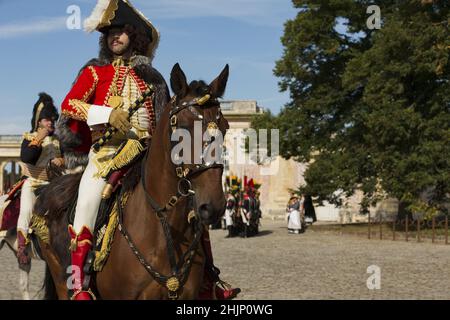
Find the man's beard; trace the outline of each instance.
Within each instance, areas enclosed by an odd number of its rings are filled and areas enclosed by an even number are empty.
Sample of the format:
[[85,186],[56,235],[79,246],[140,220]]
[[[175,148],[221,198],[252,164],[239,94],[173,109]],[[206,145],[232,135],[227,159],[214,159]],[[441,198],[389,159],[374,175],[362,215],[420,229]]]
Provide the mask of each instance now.
[[110,49],[110,51],[111,51],[113,55],[118,56],[122,56],[127,55],[131,56],[131,44],[129,44],[129,45],[118,52],[114,52],[114,51]]

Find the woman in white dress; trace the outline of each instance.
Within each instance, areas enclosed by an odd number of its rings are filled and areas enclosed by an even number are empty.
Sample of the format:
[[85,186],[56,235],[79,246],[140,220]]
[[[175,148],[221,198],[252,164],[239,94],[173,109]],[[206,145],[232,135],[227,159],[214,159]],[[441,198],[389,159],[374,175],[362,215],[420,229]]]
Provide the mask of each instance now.
[[300,201],[298,197],[294,195],[292,195],[288,203],[286,211],[287,211],[286,217],[288,224],[288,229],[289,233],[292,233],[299,234],[301,229],[302,229],[301,218],[300,213],[301,205]]
[[230,193],[227,198],[226,210],[224,216],[225,224],[227,231],[228,229],[228,234],[225,238],[229,238],[233,236],[233,225],[234,227],[233,219],[234,213],[235,215],[236,198]]

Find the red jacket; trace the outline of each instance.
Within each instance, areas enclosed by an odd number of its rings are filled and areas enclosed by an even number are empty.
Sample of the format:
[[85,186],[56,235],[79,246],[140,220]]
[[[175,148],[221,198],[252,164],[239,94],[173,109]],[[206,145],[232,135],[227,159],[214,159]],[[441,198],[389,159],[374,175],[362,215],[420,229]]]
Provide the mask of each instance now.
[[[112,86],[115,74],[115,68],[111,64],[104,66],[89,66],[84,69],[63,102],[61,108],[62,114],[71,118],[69,125],[72,132],[81,138],[82,144],[74,151],[88,153],[93,143],[93,139],[90,128],[86,123],[89,109],[91,105],[109,106],[108,101],[112,93],[113,86]],[[117,92],[122,92],[125,78],[128,68],[130,74],[134,79],[138,86],[141,93],[145,92],[147,88],[145,81],[138,77],[133,69],[125,66],[119,67],[118,79],[116,80]],[[151,120],[153,130],[156,124],[155,119],[155,115],[152,104],[151,97],[144,103],[147,109]],[[95,136],[99,135],[98,131]]]

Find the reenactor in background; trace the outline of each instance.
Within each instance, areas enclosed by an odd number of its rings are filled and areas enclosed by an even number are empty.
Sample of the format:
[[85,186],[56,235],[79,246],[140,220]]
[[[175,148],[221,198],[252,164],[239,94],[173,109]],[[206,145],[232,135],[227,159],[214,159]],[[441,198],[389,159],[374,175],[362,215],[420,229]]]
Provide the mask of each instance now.
[[64,161],[58,139],[54,136],[55,124],[58,118],[58,113],[51,97],[45,93],[39,93],[39,99],[34,106],[31,124],[32,128],[30,132],[25,133],[21,147],[21,160],[24,164],[23,173],[25,180],[22,185],[20,203],[20,212],[17,227],[18,251],[17,255],[20,264],[26,264],[30,263],[30,258],[27,253],[26,249],[29,241],[28,236],[29,226],[33,213],[33,209],[36,199],[35,191],[38,188],[49,183],[50,177],[50,171],[52,167],[56,167],[60,168],[64,167]]

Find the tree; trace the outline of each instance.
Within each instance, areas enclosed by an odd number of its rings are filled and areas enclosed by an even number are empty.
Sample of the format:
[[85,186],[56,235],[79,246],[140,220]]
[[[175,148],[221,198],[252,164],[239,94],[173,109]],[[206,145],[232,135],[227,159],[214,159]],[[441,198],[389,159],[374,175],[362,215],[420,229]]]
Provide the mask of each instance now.
[[[255,128],[271,128],[277,125],[280,130],[280,150],[283,157],[311,163],[305,174],[306,185],[301,190],[338,205],[341,198],[337,192],[350,197],[357,189],[364,192],[363,209],[387,196],[393,196],[413,207],[419,207],[424,210],[442,210],[442,205],[449,201],[450,161],[450,65],[449,61],[450,49],[449,22],[450,3],[445,0],[378,1],[382,16],[382,29],[369,30],[365,22],[369,17],[365,10],[374,1],[340,0],[294,0],[293,5],[299,11],[295,19],[287,21],[283,38],[284,55],[276,64],[275,75],[281,78],[279,89],[290,92],[291,100],[276,117],[258,117],[253,124]],[[422,197],[426,191],[429,197]]]

